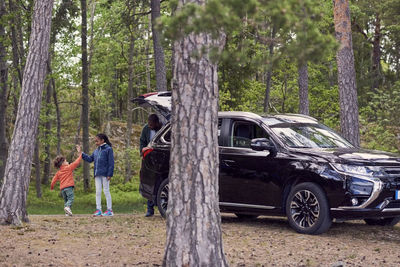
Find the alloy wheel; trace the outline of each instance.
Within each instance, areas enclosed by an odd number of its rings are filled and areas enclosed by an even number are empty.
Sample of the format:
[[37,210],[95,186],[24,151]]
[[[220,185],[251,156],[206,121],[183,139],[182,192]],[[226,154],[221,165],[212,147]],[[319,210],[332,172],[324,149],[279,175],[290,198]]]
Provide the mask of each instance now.
[[311,191],[307,190],[301,190],[296,193],[293,197],[290,204],[290,214],[293,220],[299,227],[304,228],[309,228],[313,226],[317,221],[320,215],[320,205],[317,198]]

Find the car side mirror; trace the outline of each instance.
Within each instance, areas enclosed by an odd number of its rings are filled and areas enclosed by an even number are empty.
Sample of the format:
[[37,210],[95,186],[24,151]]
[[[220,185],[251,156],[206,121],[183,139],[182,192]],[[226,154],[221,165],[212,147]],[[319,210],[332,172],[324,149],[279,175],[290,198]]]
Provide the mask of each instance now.
[[261,151],[268,150],[271,154],[272,155],[276,155],[276,149],[274,145],[269,139],[265,138],[257,138],[251,140],[251,148],[256,151]]

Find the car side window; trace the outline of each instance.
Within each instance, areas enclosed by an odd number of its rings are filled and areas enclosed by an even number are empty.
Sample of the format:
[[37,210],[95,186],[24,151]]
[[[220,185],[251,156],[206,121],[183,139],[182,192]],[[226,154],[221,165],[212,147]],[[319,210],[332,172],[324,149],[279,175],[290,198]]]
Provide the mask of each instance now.
[[[169,143],[171,142],[171,127],[170,127],[167,132],[163,134],[161,141],[163,141]],[[222,119],[219,119],[218,122],[218,143],[221,147],[222,143],[221,131],[222,123]]]
[[246,148],[250,148],[251,140],[255,138],[269,138],[268,134],[259,126],[254,123],[250,122],[240,121],[235,121],[232,126],[231,136],[230,141],[231,139],[231,146],[234,147]]

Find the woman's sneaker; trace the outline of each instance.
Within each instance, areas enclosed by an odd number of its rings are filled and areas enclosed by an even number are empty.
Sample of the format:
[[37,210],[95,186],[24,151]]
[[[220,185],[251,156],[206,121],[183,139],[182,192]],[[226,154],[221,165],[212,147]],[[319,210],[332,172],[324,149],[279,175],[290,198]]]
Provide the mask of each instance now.
[[101,215],[103,216],[113,216],[113,211],[112,210],[108,210]]
[[93,213],[94,218],[95,217],[100,216],[102,216],[102,211],[98,209]]
[[72,216],[73,215],[71,210],[70,207],[66,206],[65,208],[64,206],[64,210],[67,215]]

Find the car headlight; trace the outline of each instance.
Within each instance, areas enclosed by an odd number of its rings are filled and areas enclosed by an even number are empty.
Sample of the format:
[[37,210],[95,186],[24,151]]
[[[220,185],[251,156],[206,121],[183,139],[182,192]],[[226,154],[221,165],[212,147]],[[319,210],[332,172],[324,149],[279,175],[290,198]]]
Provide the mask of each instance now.
[[365,166],[351,165],[345,164],[331,163],[332,166],[338,171],[348,174],[360,175],[369,177],[373,177],[374,175],[378,176],[382,176],[383,171],[380,167],[372,166]]

